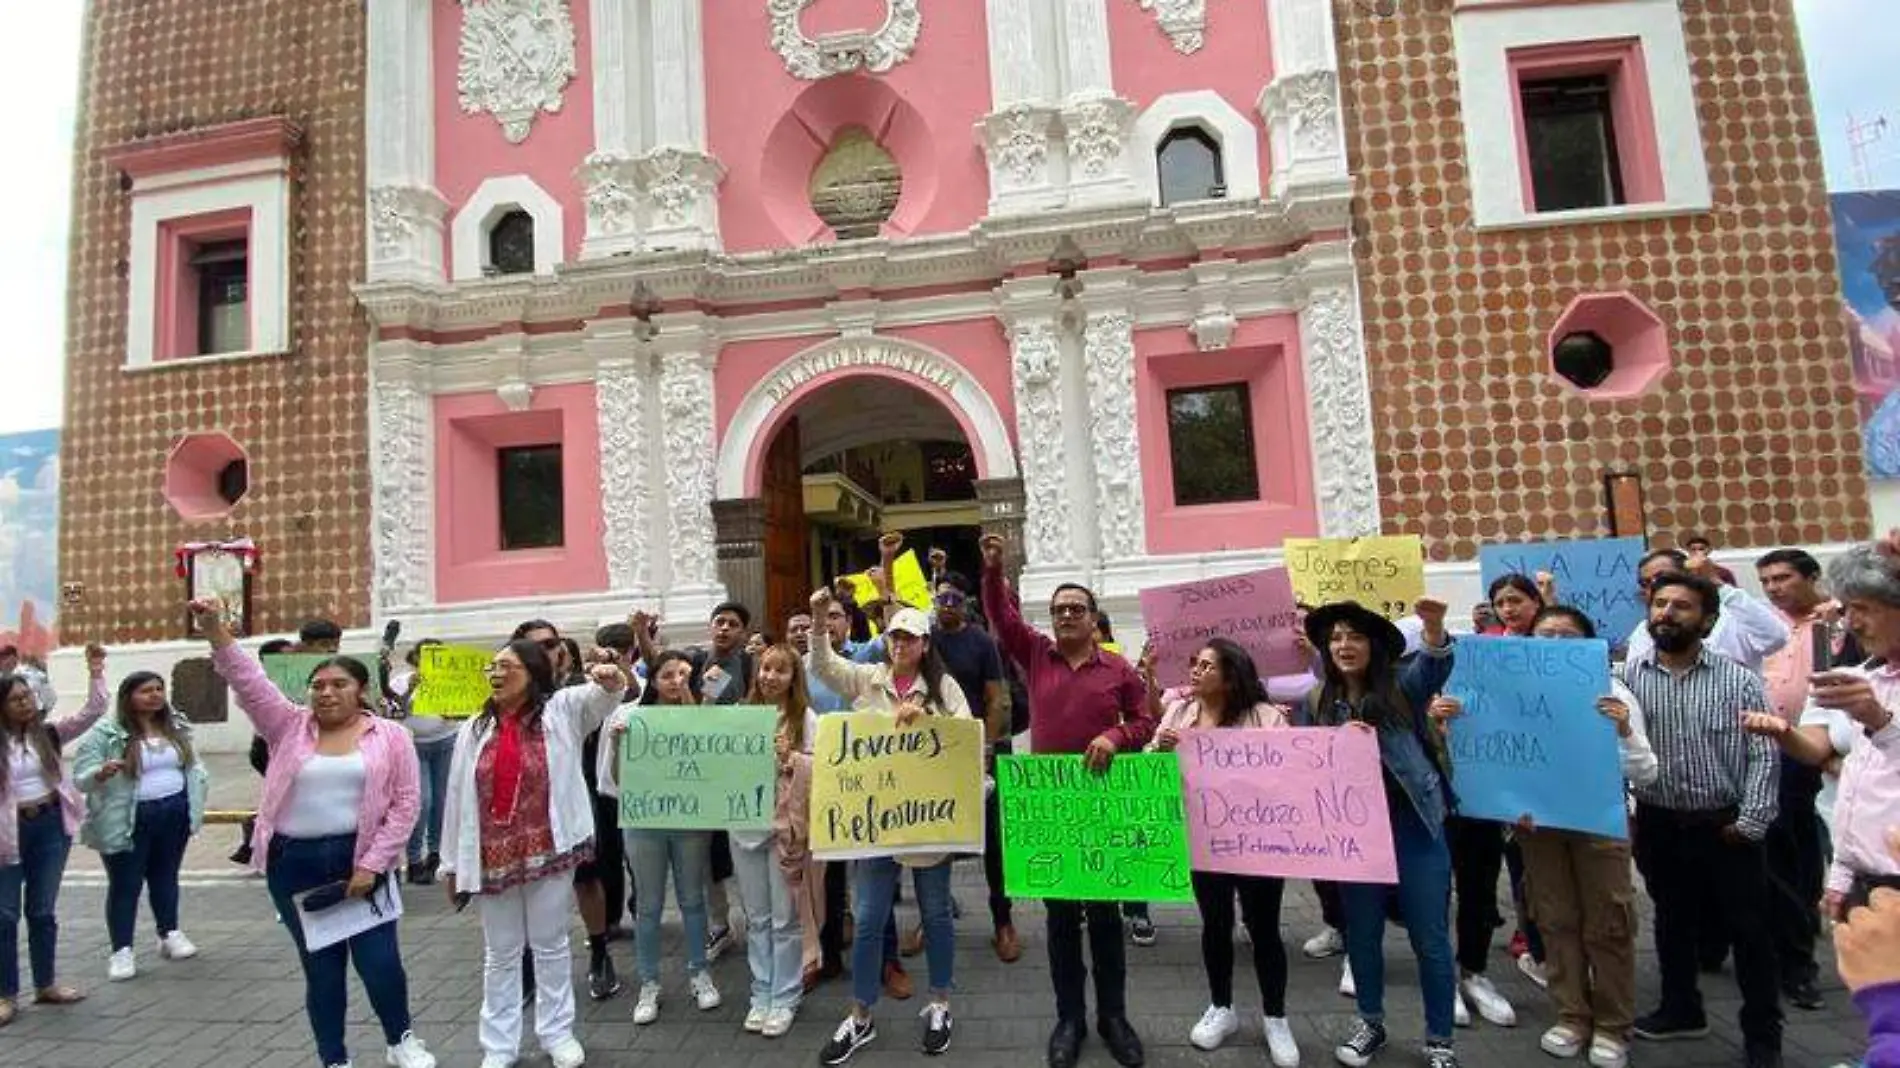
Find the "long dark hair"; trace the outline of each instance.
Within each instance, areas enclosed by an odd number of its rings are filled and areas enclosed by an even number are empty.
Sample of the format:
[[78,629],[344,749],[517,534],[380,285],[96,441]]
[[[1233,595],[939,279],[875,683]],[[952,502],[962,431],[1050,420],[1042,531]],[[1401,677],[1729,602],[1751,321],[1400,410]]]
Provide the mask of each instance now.
[[318,672],[330,668],[336,668],[343,671],[359,684],[359,706],[366,712],[374,712],[371,702],[371,676],[366,665],[354,656],[338,654],[327,658],[314,665],[306,677],[307,685]]
[[[46,729],[43,709],[39,709],[35,716],[25,729],[22,739],[23,744],[32,748],[38,755],[48,785],[57,785],[61,777],[61,765],[60,750]],[[6,718],[5,707],[11,700],[15,689],[25,689],[38,707],[38,699],[27,680],[20,675],[0,675],[0,733],[14,734],[11,721]],[[10,792],[11,761],[0,758],[0,795]]]
[[758,655],[754,667],[754,676],[744,703],[755,705],[771,704],[761,693],[758,680],[759,671],[768,657],[782,657],[791,667],[791,680],[787,692],[779,701],[779,729],[784,732],[794,750],[802,750],[809,740],[804,737],[806,712],[810,709],[809,691],[802,659],[793,647],[787,644],[773,644]]
[[1212,650],[1218,663],[1223,682],[1223,707],[1219,727],[1230,727],[1240,723],[1252,708],[1266,698],[1255,662],[1246,650],[1230,639],[1216,636],[1207,642],[1205,648]]
[[[1366,674],[1366,693],[1356,718],[1382,729],[1412,729],[1414,717],[1410,704],[1398,684],[1397,665],[1390,650],[1372,635],[1366,635],[1370,649]],[[1322,725],[1337,726],[1335,708],[1349,693],[1345,678],[1332,656],[1330,632],[1319,645],[1323,675],[1314,716]],[[1334,627],[1343,626],[1355,633],[1363,633],[1347,619],[1335,622]]]
[[660,653],[649,666],[646,686],[637,703],[642,706],[660,705],[658,680],[662,669],[673,661],[682,661],[688,664],[690,672],[688,682],[688,697],[689,703],[698,695],[701,679],[700,667],[693,657],[679,650],[669,649]]
[[[126,676],[118,686],[116,704],[116,720],[131,740],[126,747],[125,761],[134,781],[142,775],[143,746],[140,742],[142,733],[138,714],[132,706],[132,694],[152,681],[164,684],[163,676],[147,671],[137,671]],[[178,727],[174,710],[168,701],[159,711],[155,725],[160,735],[177,750],[181,767],[190,767],[195,757],[188,735]]]
[[[557,689],[551,661],[539,642],[517,637],[504,646],[520,660],[529,677],[526,703],[520,716],[523,729],[538,734],[546,702]],[[474,734],[478,737],[494,727],[498,722],[501,710],[497,699],[491,695],[485,702],[474,729]]]
[[[918,675],[924,682],[926,708],[934,712],[945,711],[942,681],[947,673],[947,668],[933,640],[928,635],[920,636],[925,644],[920,658]],[[965,694],[966,704],[972,700],[981,701],[981,695],[972,696]]]

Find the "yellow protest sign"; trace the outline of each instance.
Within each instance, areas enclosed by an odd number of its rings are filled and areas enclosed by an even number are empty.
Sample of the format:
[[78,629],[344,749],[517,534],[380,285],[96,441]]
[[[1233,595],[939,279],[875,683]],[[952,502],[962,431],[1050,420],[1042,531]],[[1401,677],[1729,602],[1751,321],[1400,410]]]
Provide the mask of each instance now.
[[895,599],[900,603],[928,612],[933,602],[931,586],[913,550],[907,550],[893,561],[890,578]]
[[1334,602],[1355,601],[1394,620],[1410,615],[1425,591],[1422,541],[1415,535],[1338,539],[1286,539],[1284,553],[1296,597],[1301,602],[1315,607]]
[[984,847],[983,740],[980,720],[926,716],[909,728],[899,728],[892,717],[877,713],[836,713],[821,717],[814,749],[810,819],[811,849],[819,859],[844,859],[926,853],[981,853]]
[[458,718],[465,718],[480,712],[492,692],[485,670],[494,657],[492,652],[479,648],[444,645],[427,645],[422,648],[418,666],[417,683],[410,700],[410,714]]

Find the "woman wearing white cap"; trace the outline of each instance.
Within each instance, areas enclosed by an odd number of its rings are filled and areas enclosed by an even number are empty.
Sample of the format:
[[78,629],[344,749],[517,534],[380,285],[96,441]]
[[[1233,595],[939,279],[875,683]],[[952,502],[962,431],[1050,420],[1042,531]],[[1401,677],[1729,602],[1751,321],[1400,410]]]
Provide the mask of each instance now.
[[[925,715],[971,718],[967,698],[930,642],[928,618],[920,611],[909,607],[893,613],[886,627],[887,664],[852,664],[835,655],[827,632],[813,631],[811,643],[811,670],[820,682],[851,702],[854,711],[884,713],[906,726]],[[954,931],[950,900],[951,864],[944,854],[860,859],[856,872],[855,930],[876,933],[885,928],[897,881],[905,867],[912,869],[923,926],[929,976],[929,998],[924,1010],[923,1052],[934,1055],[948,1051],[953,1027],[948,998],[954,979]],[[860,936],[852,945],[853,1008],[821,1052],[822,1064],[840,1065],[877,1036],[870,1012],[880,992],[882,939]],[[822,589],[811,597],[814,618],[824,618],[834,596]]]

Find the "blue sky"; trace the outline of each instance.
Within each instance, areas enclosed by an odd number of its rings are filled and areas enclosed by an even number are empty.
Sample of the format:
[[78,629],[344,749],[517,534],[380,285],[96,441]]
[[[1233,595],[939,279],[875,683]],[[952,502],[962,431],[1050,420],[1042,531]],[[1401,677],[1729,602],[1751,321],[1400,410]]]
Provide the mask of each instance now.
[[[1896,0],[1794,0],[1806,55],[1817,120],[1825,157],[1830,192],[1860,189],[1900,189],[1900,61],[1900,31],[1894,22],[1900,8]],[[1864,187],[1854,180],[1846,129],[1850,114],[1864,122],[1883,115],[1889,124],[1884,137],[1867,149],[1872,180]]]

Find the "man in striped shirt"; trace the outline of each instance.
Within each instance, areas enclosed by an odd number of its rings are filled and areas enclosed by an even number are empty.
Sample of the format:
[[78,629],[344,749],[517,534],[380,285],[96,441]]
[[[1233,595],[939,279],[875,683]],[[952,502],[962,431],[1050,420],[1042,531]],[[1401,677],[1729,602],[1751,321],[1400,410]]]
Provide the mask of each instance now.
[[1779,756],[1771,742],[1743,731],[1743,716],[1769,707],[1761,676],[1704,644],[1724,604],[1718,587],[1703,577],[1672,571],[1650,581],[1647,630],[1653,646],[1625,663],[1623,680],[1644,708],[1661,773],[1654,783],[1634,789],[1638,804],[1634,834],[1635,857],[1655,905],[1655,935],[1663,988],[1661,1008],[1636,1022],[1637,1036],[1652,1040],[1695,1038],[1709,1033],[1697,981],[1697,930],[1705,922],[1722,923],[1733,940],[1737,981],[1744,999],[1740,1017],[1749,1068],[1782,1068],[1778,969],[1772,935],[1764,921],[1770,898],[1763,838],[1777,815]]

